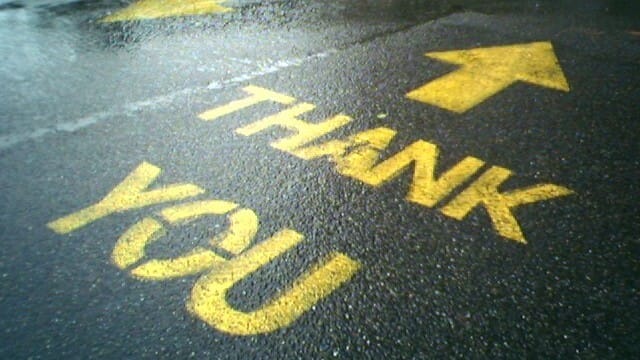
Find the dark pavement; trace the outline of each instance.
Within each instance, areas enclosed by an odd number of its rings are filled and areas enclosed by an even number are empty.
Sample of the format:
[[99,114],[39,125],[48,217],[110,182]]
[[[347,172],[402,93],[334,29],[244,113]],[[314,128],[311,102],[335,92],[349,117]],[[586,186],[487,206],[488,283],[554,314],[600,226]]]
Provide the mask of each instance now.
[[[0,330],[0,358],[210,358],[214,359],[287,358],[635,358],[640,351],[640,196],[639,173],[640,15],[638,4],[621,1],[341,1],[335,2],[227,1],[230,12],[106,23],[99,20],[132,2],[41,1],[0,3],[0,191]],[[562,75],[569,89],[531,84],[509,59],[537,57],[538,50],[484,58],[486,50],[458,55],[468,62],[488,64],[465,79],[462,91],[437,93],[453,102],[461,101],[477,83],[487,88],[511,75],[519,79],[462,112],[408,98],[407,93],[464,68],[425,53],[491,48],[513,45],[515,50],[534,42],[549,64],[529,74],[537,79]],[[268,90],[272,94],[253,103],[237,101]],[[101,204],[70,220],[58,220],[103,200]],[[333,129],[311,125],[335,121]],[[151,236],[152,222],[162,229]],[[187,211],[184,204],[201,206]]]

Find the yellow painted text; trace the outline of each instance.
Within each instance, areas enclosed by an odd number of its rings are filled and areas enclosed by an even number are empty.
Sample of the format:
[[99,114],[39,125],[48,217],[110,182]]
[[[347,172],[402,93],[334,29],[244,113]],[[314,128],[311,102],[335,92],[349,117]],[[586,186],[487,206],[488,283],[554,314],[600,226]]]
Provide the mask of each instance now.
[[[241,127],[235,131],[241,135],[250,136],[273,127],[278,127],[295,133],[276,140],[270,146],[306,160],[324,157],[335,163],[337,172],[371,186],[378,187],[396,178],[413,166],[412,181],[405,198],[409,201],[430,208],[437,207],[445,215],[462,221],[476,207],[484,207],[491,218],[493,226],[502,237],[521,243],[526,243],[525,236],[513,212],[518,207],[572,194],[571,189],[553,184],[537,184],[521,189],[499,191],[498,187],[512,175],[512,171],[494,165],[482,173],[486,161],[468,155],[450,168],[436,175],[440,150],[436,144],[423,140],[415,141],[390,157],[385,153],[396,134],[395,130],[383,127],[366,130],[343,139],[334,139],[318,143],[314,142],[351,122],[353,118],[340,114],[319,122],[309,122],[298,117],[315,109],[313,104],[301,102],[275,114]],[[529,51],[549,50],[546,44],[532,44]],[[551,73],[548,79],[539,81],[551,86],[559,75]],[[223,113],[220,109],[227,109],[233,102],[208,111],[216,114]],[[545,64],[554,61],[548,56],[543,58]],[[520,56],[526,56],[525,50]],[[521,80],[527,77],[521,74]]]
[[148,187],[154,182],[161,172],[160,168],[145,162],[140,165],[127,177],[99,202],[95,204],[49,223],[48,227],[57,233],[64,234],[74,231],[90,223],[112,214],[145,207],[156,204],[189,198],[204,193],[204,189],[192,184],[176,184],[154,189]]

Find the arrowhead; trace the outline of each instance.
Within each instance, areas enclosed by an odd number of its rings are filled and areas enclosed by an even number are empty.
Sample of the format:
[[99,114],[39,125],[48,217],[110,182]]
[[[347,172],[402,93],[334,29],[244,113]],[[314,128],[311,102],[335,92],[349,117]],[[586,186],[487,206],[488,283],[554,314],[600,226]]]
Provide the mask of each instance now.
[[217,4],[223,1],[217,0],[141,0],[134,3],[126,8],[104,18],[102,22],[113,22],[160,18],[179,16],[201,15],[204,14],[226,12],[231,11],[231,9]]
[[486,78],[507,83],[512,83],[516,81],[521,81],[562,91],[569,91],[570,89],[550,42],[535,42],[533,43],[481,48],[466,50],[427,53],[426,56],[443,61],[460,65],[469,72],[474,72],[478,78]]

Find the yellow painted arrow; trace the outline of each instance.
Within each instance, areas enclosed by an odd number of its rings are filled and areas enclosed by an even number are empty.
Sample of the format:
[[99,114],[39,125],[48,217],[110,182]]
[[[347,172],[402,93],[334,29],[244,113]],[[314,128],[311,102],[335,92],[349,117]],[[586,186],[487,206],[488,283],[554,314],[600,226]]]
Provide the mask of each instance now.
[[218,5],[225,0],[140,0],[121,10],[102,19],[103,22],[114,22],[171,17],[198,15],[214,13],[219,13],[231,11],[233,9]]
[[432,81],[406,94],[407,98],[443,108],[458,113],[462,113],[470,109],[518,81],[526,82],[532,84],[563,91],[568,92],[569,86],[556,57],[550,42],[534,42],[534,43],[472,49],[466,50],[427,53],[426,56],[462,66],[457,70]]

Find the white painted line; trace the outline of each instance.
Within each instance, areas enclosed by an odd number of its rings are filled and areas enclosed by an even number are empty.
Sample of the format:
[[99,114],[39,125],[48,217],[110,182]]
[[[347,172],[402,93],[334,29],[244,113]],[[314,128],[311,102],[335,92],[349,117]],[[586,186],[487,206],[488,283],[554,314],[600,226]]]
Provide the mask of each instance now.
[[218,90],[230,85],[247,81],[263,76],[291,67],[299,66],[308,61],[316,59],[325,58],[337,52],[337,49],[330,49],[326,51],[305,57],[280,60],[254,71],[220,82],[212,82],[205,88],[187,88],[161,95],[148,99],[129,103],[111,110],[94,113],[82,118],[67,122],[59,123],[55,125],[47,127],[39,128],[29,132],[17,133],[9,134],[0,136],[0,151],[6,150],[24,142],[37,139],[50,134],[71,133],[86,128],[110,118],[129,114],[137,112],[143,109],[152,109],[164,104],[169,103],[179,96],[192,95],[199,92],[210,90]]
[[277,61],[272,64],[263,67],[256,71],[251,72],[220,82],[212,82],[206,87],[209,89],[220,89],[227,85],[246,81],[254,79],[254,78],[270,74],[286,68],[298,66],[308,61],[327,57],[337,52],[337,49],[330,49],[324,52],[313,54],[303,58],[293,58],[285,60],[281,60]]

